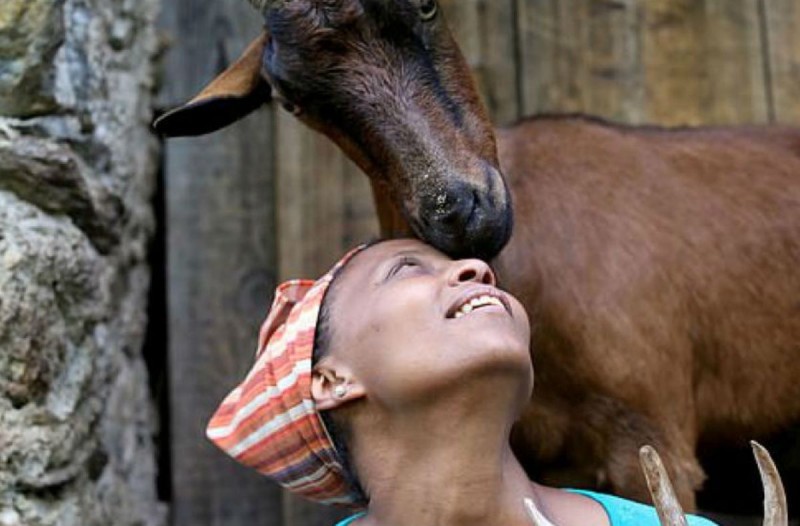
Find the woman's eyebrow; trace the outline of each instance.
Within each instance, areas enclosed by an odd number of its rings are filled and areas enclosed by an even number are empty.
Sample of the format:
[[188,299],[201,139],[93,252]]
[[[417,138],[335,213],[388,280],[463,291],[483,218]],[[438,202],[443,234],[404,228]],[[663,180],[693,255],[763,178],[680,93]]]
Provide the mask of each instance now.
[[408,249],[395,253],[389,260],[395,260],[403,257],[416,256],[420,256],[426,254],[417,249]]

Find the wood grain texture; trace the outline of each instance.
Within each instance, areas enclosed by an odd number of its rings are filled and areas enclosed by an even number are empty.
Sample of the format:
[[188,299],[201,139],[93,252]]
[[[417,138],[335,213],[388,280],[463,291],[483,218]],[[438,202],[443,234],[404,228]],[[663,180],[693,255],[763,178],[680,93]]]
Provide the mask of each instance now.
[[646,116],[649,121],[662,124],[686,125],[756,123],[768,121],[768,108],[758,5],[757,0],[648,0],[645,4],[643,19],[642,59],[643,75],[646,80]]
[[524,113],[578,112],[589,113],[620,121],[641,122],[644,91],[641,75],[641,44],[639,35],[641,7],[635,0],[561,0],[518,0],[518,25],[523,107]]
[[282,280],[301,277],[314,278],[324,273],[352,246],[376,236],[378,230],[368,180],[338,149],[331,141],[304,126],[291,115],[281,110],[277,114],[276,159],[278,231],[279,247],[279,275]]
[[[251,366],[258,328],[268,306],[275,281],[276,264],[271,113],[264,109],[228,130],[203,138],[172,140],[166,143],[166,181],[168,230],[169,364],[172,451],[173,525],[280,524],[282,515],[280,490],[266,479],[236,464],[206,440],[204,430],[211,413]],[[175,43],[167,59],[165,85],[170,87],[164,99],[173,103],[189,98],[237,56],[259,29],[259,21],[244,2],[196,2],[192,0],[178,0],[164,4],[164,25]]]
[[772,89],[771,93],[772,113],[775,121],[796,125],[800,124],[800,4],[795,0],[760,0],[764,19],[763,24],[764,37],[768,60],[768,80]]
[[584,112],[628,123],[646,122],[667,125],[729,124],[768,121],[769,114],[758,0],[569,0],[556,2],[549,0],[518,0],[523,105],[526,113],[555,112]]

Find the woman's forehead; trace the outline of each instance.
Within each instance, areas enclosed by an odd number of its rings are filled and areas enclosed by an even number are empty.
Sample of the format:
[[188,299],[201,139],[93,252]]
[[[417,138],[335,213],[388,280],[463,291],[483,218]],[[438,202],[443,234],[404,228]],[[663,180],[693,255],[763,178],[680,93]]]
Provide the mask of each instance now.
[[355,257],[348,266],[354,268],[368,271],[388,260],[399,256],[413,254],[435,256],[443,258],[447,258],[446,256],[431,246],[421,241],[415,239],[405,238],[403,239],[395,239],[382,241],[367,248],[360,254]]
[[372,275],[379,270],[382,265],[388,261],[404,255],[416,255],[446,258],[447,257],[434,248],[416,239],[393,239],[378,242],[366,248],[352,258],[335,279],[334,286],[338,289],[342,288],[361,287],[367,284]]

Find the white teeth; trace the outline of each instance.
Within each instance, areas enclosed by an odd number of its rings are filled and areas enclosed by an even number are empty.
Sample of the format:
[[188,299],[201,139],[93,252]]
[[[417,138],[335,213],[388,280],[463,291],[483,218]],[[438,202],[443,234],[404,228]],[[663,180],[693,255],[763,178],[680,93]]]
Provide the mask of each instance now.
[[456,318],[460,318],[478,308],[487,305],[495,305],[503,307],[502,303],[498,298],[487,295],[475,297],[461,306],[456,312],[454,316]]

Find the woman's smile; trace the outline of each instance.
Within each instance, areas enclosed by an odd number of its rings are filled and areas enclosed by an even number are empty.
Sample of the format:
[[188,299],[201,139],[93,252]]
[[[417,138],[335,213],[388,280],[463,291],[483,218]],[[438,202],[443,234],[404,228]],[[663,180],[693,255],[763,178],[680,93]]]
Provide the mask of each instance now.
[[456,300],[447,312],[447,318],[454,319],[458,319],[478,311],[487,312],[498,312],[505,313],[513,317],[513,315],[508,298],[501,290],[489,285],[471,287],[461,292]]

